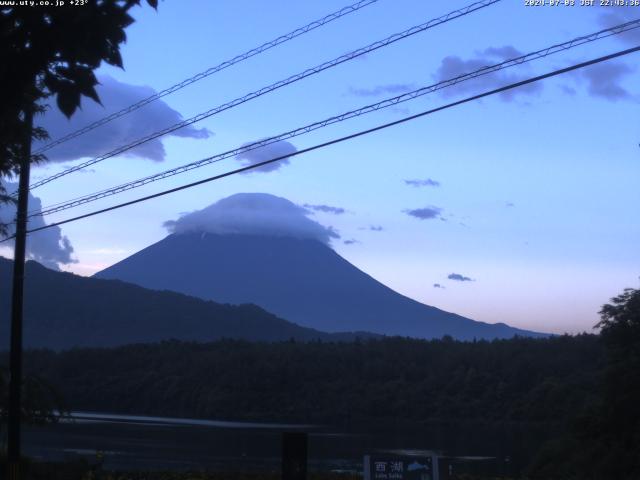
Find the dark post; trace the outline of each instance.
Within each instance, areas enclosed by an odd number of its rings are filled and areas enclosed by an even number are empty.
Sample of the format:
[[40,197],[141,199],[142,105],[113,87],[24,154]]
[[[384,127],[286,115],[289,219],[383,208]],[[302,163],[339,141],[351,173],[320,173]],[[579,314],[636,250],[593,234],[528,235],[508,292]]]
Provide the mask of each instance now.
[[284,432],[282,439],[282,480],[306,480],[307,476],[307,448],[308,438],[307,433],[301,432]]
[[11,308],[10,379],[9,394],[8,431],[8,445],[7,456],[9,472],[9,480],[19,480],[21,476],[20,468],[21,448],[20,424],[21,416],[22,360],[23,299],[24,276],[26,245],[26,237],[31,151],[31,133],[33,121],[33,111],[30,105],[24,112],[27,135],[25,139],[23,156],[20,163],[19,191],[17,207],[14,258],[12,301]]

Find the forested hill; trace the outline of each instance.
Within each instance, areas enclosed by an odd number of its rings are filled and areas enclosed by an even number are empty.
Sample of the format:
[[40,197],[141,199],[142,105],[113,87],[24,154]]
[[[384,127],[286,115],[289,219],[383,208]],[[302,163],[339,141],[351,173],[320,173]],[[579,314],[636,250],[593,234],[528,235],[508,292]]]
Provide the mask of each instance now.
[[[257,341],[278,341],[294,338],[300,340],[352,340],[356,336],[349,334],[329,334],[294,324],[277,317],[257,306],[248,304],[235,306],[207,301],[174,292],[150,290],[120,281],[89,278],[50,270],[31,260],[26,266],[24,339],[25,346],[64,349],[80,346],[105,347],[141,342],[155,342],[171,339],[195,341],[210,341],[222,338],[233,338]],[[11,274],[13,262],[0,257],[0,318],[9,319]],[[8,348],[8,321],[1,321],[0,326],[0,351]]]
[[58,353],[44,351],[30,352],[27,356],[28,368],[58,388],[72,409],[219,419],[290,421],[338,424],[378,421],[421,423],[436,421],[525,422],[564,422],[582,409],[593,397],[602,350],[596,336],[583,335],[575,337],[459,342],[448,339],[428,341],[395,338],[351,343],[252,343],[228,340],[205,344],[170,342],[152,345],[134,345],[111,349],[79,349]]

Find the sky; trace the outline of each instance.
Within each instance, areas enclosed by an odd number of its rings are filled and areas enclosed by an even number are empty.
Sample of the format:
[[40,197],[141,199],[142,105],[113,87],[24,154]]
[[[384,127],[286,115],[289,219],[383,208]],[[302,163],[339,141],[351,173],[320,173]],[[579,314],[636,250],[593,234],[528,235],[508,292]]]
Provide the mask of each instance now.
[[[36,233],[30,237],[30,256],[48,266],[83,275],[92,274],[167,236],[177,221],[237,193],[264,193],[284,198],[306,210],[306,215],[329,232],[327,242],[344,258],[393,289],[416,300],[481,321],[555,333],[593,331],[600,306],[627,287],[638,287],[640,272],[640,224],[637,212],[640,201],[640,144],[638,53],[440,112],[354,140],[296,156],[250,173],[240,174],[112,212]],[[33,190],[32,209],[44,207],[238,147],[488,65],[640,17],[640,7],[528,6],[521,0],[507,0],[413,36],[223,112],[113,158]],[[157,12],[145,5],[132,11],[136,21],[127,31],[127,42],[122,48],[125,70],[104,66],[98,70],[103,107],[84,98],[82,110],[69,121],[53,108],[35,122],[48,129],[53,139],[349,4],[345,1],[295,2],[171,0],[161,2]],[[35,181],[334,58],[472,3],[461,1],[380,0],[374,4],[187,87],[133,113],[47,152],[50,162],[31,171]],[[235,157],[44,219],[50,223],[220,173],[277,155],[282,156],[522,79],[640,44],[639,29],[436,92],[412,101]],[[9,257],[11,247],[3,246],[0,253]],[[13,214],[0,211],[3,220]]]

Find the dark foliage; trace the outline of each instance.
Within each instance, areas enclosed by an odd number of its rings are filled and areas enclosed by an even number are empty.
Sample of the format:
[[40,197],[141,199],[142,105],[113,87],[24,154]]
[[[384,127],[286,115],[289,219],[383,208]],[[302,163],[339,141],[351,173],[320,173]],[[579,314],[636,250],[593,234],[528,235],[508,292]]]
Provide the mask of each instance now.
[[[60,395],[46,382],[36,375],[29,375],[24,378],[22,387],[23,391],[22,417],[25,422],[31,424],[43,424],[55,421],[59,418],[58,412],[64,412],[63,402]],[[0,426],[5,423],[7,417],[9,374],[8,370],[4,367],[0,365]]]
[[602,319],[598,326],[602,328],[600,338],[605,351],[604,366],[599,380],[597,401],[584,413],[576,417],[572,426],[565,436],[546,446],[530,470],[532,478],[553,479],[598,480],[602,479],[635,480],[640,478],[640,290],[627,289],[624,293],[612,299],[611,304],[605,305],[600,312]]
[[559,425],[586,406],[595,395],[594,377],[602,357],[596,336],[584,336],[543,339],[518,339],[487,342],[457,342],[450,339],[423,341],[397,338],[353,343],[255,343],[227,340],[207,344],[168,342],[152,345],[135,345],[112,349],[76,349],[56,354],[50,351],[31,351],[26,358],[31,370],[59,387],[73,409],[222,419],[295,421],[338,424],[370,422],[384,423],[471,422],[541,422]]
[[[141,0],[102,0],[89,2],[72,10],[50,6],[0,6],[0,124],[0,176],[18,174],[20,158],[24,155],[24,143],[28,138],[45,139],[48,134],[41,128],[30,129],[25,120],[25,110],[40,113],[45,110],[45,99],[55,97],[58,108],[67,116],[71,116],[80,105],[82,95],[99,102],[95,87],[98,82],[93,72],[103,61],[111,65],[123,67],[119,47],[126,39],[124,29],[132,23],[133,19],[128,12],[134,5],[139,5]],[[147,0],[148,4],[156,9],[158,0]],[[0,201],[6,198],[0,185]],[[44,156],[35,156],[32,161],[42,161]]]
[[[31,425],[42,425],[59,421],[61,417],[66,415],[67,411],[64,402],[58,392],[47,382],[41,379],[38,375],[31,374],[24,377],[22,384],[22,393],[21,418],[23,423]],[[9,374],[8,369],[4,366],[0,366],[0,438],[2,438],[7,422],[8,416],[9,394]],[[0,472],[2,468],[0,465]]]

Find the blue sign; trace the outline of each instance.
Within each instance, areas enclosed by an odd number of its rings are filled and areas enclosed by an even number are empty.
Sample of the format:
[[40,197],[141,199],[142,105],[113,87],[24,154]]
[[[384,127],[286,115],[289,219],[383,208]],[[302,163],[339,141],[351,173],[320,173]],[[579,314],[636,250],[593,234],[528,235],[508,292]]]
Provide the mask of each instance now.
[[438,480],[437,469],[434,472],[434,457],[414,457],[366,455],[364,458],[364,480]]

